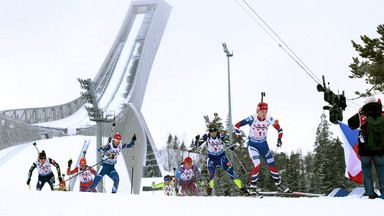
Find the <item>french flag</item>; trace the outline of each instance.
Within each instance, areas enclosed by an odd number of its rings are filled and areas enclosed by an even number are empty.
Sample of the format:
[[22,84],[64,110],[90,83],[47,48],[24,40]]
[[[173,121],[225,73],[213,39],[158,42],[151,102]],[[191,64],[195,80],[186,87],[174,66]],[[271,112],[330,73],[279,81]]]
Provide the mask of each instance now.
[[353,130],[349,128],[349,126],[341,122],[339,122],[339,127],[340,125],[341,132],[343,139],[344,152],[346,167],[346,177],[360,184],[362,184],[362,174],[361,161],[360,157],[358,153],[358,137],[357,137],[359,130],[357,129]]

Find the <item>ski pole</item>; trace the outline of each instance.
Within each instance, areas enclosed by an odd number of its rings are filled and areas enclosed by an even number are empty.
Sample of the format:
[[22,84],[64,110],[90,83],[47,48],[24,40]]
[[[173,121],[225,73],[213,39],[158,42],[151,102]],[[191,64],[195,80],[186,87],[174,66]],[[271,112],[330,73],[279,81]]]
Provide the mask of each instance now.
[[109,142],[111,140],[114,132],[114,130],[116,123],[113,123],[112,125],[111,132],[110,136],[108,140]]
[[37,145],[35,141],[33,144],[33,145],[36,149],[38,153],[39,155],[40,153],[40,151],[38,149],[36,145]]
[[242,167],[248,176],[249,176],[250,180],[252,180],[252,178],[250,174],[248,172],[244,166],[235,152],[233,151],[234,154],[237,159],[238,159],[239,163]]
[[261,92],[261,102],[263,102],[263,97],[265,96],[265,92]]
[[103,189],[103,192],[106,193],[105,187],[104,186],[103,181],[100,181],[101,184]]
[[133,145],[133,149],[132,164],[132,170],[131,185],[131,193],[132,195],[133,188],[133,184],[134,170],[134,161],[135,149],[135,145]]
[[[71,186],[71,182],[69,178],[68,187],[70,192],[71,191],[71,187],[69,186]],[[71,175],[71,169],[69,165],[69,175],[68,175],[70,179]],[[72,164],[72,160],[70,157],[71,162]]]

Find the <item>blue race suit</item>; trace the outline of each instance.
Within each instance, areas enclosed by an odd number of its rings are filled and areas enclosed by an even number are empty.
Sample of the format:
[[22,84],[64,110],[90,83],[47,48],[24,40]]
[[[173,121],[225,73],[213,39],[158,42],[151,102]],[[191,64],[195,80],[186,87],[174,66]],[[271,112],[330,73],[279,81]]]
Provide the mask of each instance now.
[[[103,161],[101,165],[103,166],[100,172],[96,175],[94,180],[91,186],[88,188],[87,192],[91,192],[98,184],[104,175],[108,175],[113,181],[114,183],[112,189],[112,193],[116,193],[118,188],[119,182],[119,176],[115,168],[115,165],[117,161],[117,157],[118,157],[122,149],[126,148],[130,148],[134,146],[134,142],[132,139],[131,143],[127,144],[126,143],[122,144],[120,143],[116,148],[114,144],[107,143],[109,144],[106,144],[108,145],[102,146],[97,150],[101,153],[104,154]],[[115,140],[112,142],[116,142]],[[110,156],[113,155],[113,157]]]

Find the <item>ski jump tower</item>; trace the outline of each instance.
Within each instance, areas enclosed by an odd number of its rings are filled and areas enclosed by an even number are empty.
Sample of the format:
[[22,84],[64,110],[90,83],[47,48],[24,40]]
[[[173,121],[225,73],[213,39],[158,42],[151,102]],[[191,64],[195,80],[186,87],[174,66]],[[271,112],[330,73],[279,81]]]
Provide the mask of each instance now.
[[[107,56],[93,81],[99,104],[104,110],[115,110],[115,132],[119,132],[127,143],[134,133],[137,137],[134,155],[134,169],[132,169],[133,149],[122,151],[131,181],[133,185],[133,192],[138,195],[141,185],[141,179],[145,177],[161,177],[164,173],[164,169],[158,162],[159,156],[149,130],[142,114],[141,109],[151,69],[171,11],[171,6],[163,0],[139,0],[132,1],[119,32]],[[0,149],[10,146],[67,133],[76,129],[76,134],[95,135],[96,127],[90,125],[90,121],[85,108],[85,102],[80,97],[63,105],[48,107],[0,111],[0,122],[2,126],[0,132]],[[111,124],[103,124],[102,131],[103,136],[108,137],[111,131]],[[71,122],[68,126],[59,122]],[[15,134],[12,138],[9,134]]]
[[[120,95],[126,96],[121,112],[116,117],[116,130],[124,137],[129,138],[135,133],[138,138],[135,145],[134,166],[131,170],[133,153],[131,149],[127,151],[122,150],[130,178],[133,176],[133,191],[137,195],[140,191],[142,177],[161,177],[164,173],[163,167],[157,163],[159,156],[149,130],[141,113],[141,109],[152,65],[170,14],[171,8],[164,0],[151,0],[149,1],[138,1],[132,2],[120,31],[108,56],[99,72],[108,71],[108,68],[114,67],[113,60],[118,53],[121,56],[123,52],[121,44],[126,43],[129,33],[133,31],[133,23],[141,17],[138,27],[137,33],[132,43],[125,66],[126,70],[125,75],[121,74],[119,89],[114,93],[114,97]],[[116,101],[112,99],[111,105]],[[134,173],[131,173],[133,169]]]

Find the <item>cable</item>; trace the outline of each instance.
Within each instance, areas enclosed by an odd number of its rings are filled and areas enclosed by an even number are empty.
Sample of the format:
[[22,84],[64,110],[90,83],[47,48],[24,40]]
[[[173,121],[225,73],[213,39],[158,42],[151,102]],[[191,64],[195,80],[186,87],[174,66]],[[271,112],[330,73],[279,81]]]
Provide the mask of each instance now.
[[[295,61],[312,79],[317,83],[321,85],[321,82],[311,70],[305,64],[289,47],[273,30],[260,16],[248,3],[244,0],[243,1],[252,12],[257,16],[259,20],[261,20],[266,27],[271,31],[276,38],[275,38],[267,31],[265,27],[260,24],[255,17],[251,16],[253,15],[247,11],[238,1],[239,0],[235,0],[238,5],[259,25],[279,46],[281,48],[291,57],[291,59]],[[289,52],[280,44],[282,43],[289,51]],[[275,39],[277,38],[278,40]]]

